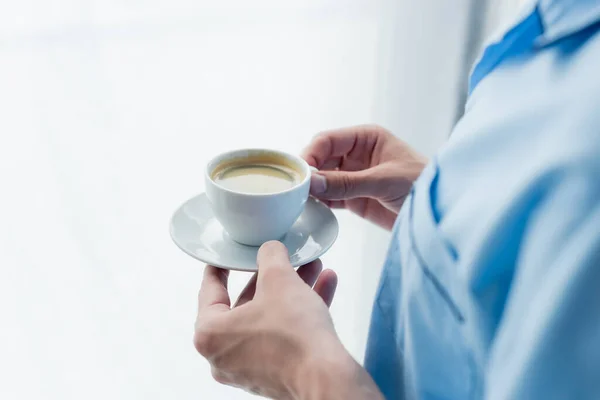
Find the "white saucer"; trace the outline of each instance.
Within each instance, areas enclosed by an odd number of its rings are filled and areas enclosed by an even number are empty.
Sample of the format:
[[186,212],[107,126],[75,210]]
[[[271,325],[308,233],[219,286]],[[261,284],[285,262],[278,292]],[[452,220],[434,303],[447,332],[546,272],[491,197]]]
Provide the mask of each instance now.
[[[187,200],[173,215],[170,227],[171,236],[176,245],[187,254],[205,263],[227,269],[245,271],[257,271],[256,261],[258,248],[240,244],[230,239],[214,216],[207,198],[204,193]],[[338,222],[332,211],[327,206],[310,197],[302,214],[282,240],[289,252],[292,265],[296,267],[306,264],[320,257],[332,246],[338,235]]]

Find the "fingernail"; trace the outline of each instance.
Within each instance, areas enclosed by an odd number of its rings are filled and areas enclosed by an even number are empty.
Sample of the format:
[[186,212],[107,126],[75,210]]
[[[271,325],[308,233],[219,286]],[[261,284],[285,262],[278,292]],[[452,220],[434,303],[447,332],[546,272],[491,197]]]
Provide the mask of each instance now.
[[327,184],[326,179],[323,175],[316,173],[312,173],[311,177],[310,190],[311,194],[317,195],[325,192],[327,188]]

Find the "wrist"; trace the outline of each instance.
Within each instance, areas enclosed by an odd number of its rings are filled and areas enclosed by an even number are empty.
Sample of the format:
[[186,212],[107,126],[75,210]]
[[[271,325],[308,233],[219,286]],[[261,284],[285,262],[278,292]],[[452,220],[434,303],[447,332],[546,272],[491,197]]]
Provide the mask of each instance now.
[[334,344],[326,347],[326,351],[317,351],[312,354],[308,354],[306,358],[299,366],[293,385],[293,391],[296,400],[335,400],[384,399],[369,375],[353,358],[338,341]]

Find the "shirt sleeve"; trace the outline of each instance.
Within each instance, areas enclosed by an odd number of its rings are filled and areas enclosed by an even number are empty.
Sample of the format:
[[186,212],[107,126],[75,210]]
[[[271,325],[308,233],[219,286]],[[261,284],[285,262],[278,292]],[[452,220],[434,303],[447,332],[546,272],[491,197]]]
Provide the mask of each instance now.
[[491,345],[486,374],[485,398],[489,400],[504,399],[600,399],[600,173],[588,164],[587,168],[568,168],[550,174],[539,187],[526,221],[519,254],[510,290],[499,325]]

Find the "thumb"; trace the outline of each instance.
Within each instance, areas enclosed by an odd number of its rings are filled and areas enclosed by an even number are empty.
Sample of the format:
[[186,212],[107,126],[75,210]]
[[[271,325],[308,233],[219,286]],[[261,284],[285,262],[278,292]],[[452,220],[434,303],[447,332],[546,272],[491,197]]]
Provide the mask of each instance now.
[[371,175],[372,170],[364,170],[362,171],[325,171],[313,172],[311,177],[310,190],[310,194],[320,199],[331,200],[342,200],[363,197],[370,197],[375,195],[378,189],[375,180]]
[[297,276],[290,262],[288,251],[286,247],[281,242],[275,241],[271,241],[262,245],[258,251],[257,260],[258,269],[257,286],[257,292],[269,282],[272,280],[276,281],[275,285],[279,284],[282,278],[287,279],[287,276],[296,277]]

